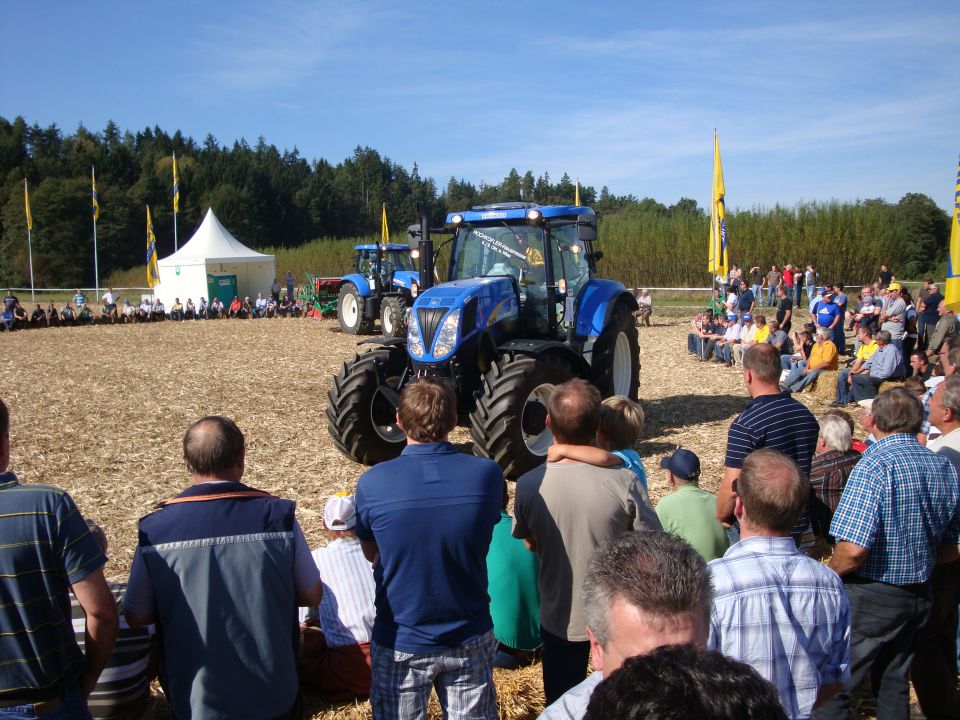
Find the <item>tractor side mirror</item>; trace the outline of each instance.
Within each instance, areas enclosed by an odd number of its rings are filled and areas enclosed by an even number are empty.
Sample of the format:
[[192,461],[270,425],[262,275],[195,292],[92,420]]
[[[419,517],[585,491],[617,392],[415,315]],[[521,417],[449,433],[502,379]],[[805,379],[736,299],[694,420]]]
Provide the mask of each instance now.
[[583,242],[594,242],[597,238],[596,215],[591,215],[583,214],[578,216],[577,221],[578,237]]
[[419,224],[409,225],[407,231],[407,245],[412,248],[419,246],[422,235],[421,230],[421,225]]

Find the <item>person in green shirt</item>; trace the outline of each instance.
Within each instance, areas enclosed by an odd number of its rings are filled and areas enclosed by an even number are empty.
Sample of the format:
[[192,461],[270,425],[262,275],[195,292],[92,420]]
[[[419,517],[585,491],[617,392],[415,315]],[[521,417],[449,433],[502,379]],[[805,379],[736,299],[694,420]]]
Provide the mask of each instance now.
[[675,491],[661,499],[655,509],[665,531],[676,534],[685,540],[707,561],[722,557],[729,545],[728,535],[715,517],[716,497],[698,486],[701,470],[699,458],[694,452],[680,448],[671,455],[660,460],[660,466],[668,472],[669,483]]
[[506,510],[508,499],[507,485],[504,480],[503,505],[500,521],[495,525],[487,557],[488,581],[488,593],[490,597],[490,612],[494,626],[494,634],[499,646],[494,662],[494,667],[515,668],[530,664],[536,659],[541,645],[539,609],[540,599],[538,586],[539,562],[537,555],[529,551],[522,540],[512,537],[512,519]]

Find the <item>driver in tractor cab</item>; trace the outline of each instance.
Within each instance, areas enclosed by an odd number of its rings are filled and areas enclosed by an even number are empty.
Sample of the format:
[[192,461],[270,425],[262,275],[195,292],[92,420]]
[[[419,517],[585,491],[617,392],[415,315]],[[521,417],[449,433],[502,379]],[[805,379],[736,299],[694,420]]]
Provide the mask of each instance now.
[[535,236],[531,238],[522,228],[512,228],[512,234],[516,237],[517,247],[524,259],[517,257],[512,259],[520,271],[518,280],[521,293],[521,314],[526,324],[540,333],[549,332],[546,302],[546,272],[541,242]]

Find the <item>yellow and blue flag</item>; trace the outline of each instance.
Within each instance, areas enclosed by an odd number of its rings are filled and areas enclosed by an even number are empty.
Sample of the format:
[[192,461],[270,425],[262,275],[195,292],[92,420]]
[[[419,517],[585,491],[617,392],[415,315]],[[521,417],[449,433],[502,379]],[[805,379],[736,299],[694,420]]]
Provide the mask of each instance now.
[[958,161],[957,175],[951,225],[945,294],[945,304],[955,312],[960,311],[960,161]]
[[715,152],[713,186],[711,205],[711,214],[710,237],[708,271],[718,276],[726,278],[728,271],[728,240],[725,219],[725,191],[720,154],[718,136],[715,131]]
[[155,287],[160,282],[157,260],[156,240],[153,228],[149,205],[147,208],[147,235],[146,248],[147,282],[150,288]]
[[95,180],[95,170],[93,166],[91,168],[92,196],[92,216],[95,223],[99,218],[100,207],[98,201]]
[[28,230],[32,230],[33,223],[32,218],[29,199],[28,184],[26,178],[24,180],[24,187],[25,209],[26,218]]
[[580,206],[580,193],[579,178],[576,178],[574,206]]
[[383,245],[389,243],[389,233],[387,221],[386,206],[383,202],[382,207],[381,239]]
[[179,212],[179,202],[180,198],[179,189],[179,181],[176,157],[174,152],[173,154],[173,162],[172,166],[173,170],[173,185],[172,189],[173,205],[173,210],[175,214]]

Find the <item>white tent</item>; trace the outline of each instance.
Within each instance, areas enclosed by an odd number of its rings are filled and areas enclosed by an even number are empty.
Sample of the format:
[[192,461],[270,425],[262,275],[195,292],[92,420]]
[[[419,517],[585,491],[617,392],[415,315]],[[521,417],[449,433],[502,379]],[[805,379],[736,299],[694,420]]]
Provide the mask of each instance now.
[[154,288],[154,293],[162,300],[168,311],[178,296],[184,305],[189,297],[198,305],[201,296],[210,300],[218,294],[227,306],[234,295],[255,297],[257,292],[268,294],[276,274],[274,256],[259,253],[243,245],[221,224],[211,208],[195,233],[177,252],[158,261],[160,284]]

